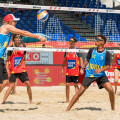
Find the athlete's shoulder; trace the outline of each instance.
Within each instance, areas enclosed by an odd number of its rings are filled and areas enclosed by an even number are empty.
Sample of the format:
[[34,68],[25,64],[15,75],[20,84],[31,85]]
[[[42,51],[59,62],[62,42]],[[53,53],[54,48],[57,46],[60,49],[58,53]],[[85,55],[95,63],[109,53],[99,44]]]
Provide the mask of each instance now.
[[93,50],[97,48],[95,47],[93,47],[88,50]]
[[97,48],[93,47],[89,49],[89,52],[93,52],[94,48],[95,49]]

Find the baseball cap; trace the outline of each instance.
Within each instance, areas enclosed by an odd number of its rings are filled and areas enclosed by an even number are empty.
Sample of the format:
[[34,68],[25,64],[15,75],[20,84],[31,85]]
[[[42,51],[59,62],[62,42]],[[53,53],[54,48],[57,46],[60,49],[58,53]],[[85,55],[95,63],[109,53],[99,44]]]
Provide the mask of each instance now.
[[20,19],[21,18],[16,18],[13,14],[9,14],[5,16],[4,19],[5,22],[8,22],[13,20],[14,21],[19,21]]

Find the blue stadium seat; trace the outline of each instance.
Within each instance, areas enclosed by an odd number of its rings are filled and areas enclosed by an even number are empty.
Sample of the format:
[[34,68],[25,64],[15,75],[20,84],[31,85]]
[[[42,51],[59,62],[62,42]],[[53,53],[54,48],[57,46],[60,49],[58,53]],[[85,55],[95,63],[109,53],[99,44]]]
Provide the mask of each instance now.
[[49,41],[52,39],[52,34],[51,33],[47,33],[47,36],[51,37],[46,40]]
[[68,36],[66,40],[67,41],[69,41],[70,38],[75,36],[72,34],[68,34]]
[[86,18],[83,14],[81,17],[81,20],[86,20]]
[[66,39],[66,34],[61,34],[59,37],[59,41],[65,41]]
[[73,30],[69,30],[69,33],[74,35],[75,33],[75,31]]
[[86,42],[87,41],[86,38],[81,38],[81,39],[82,42]]
[[67,35],[68,34],[68,30],[63,30],[63,33]]
[[116,35],[116,39],[115,42],[120,42],[120,35]]
[[80,34],[76,33],[75,36],[75,38],[78,40],[76,41],[80,41],[81,37]]
[[59,39],[59,34],[53,34],[52,41],[58,41]]
[[115,40],[114,35],[109,35],[109,39],[110,41],[114,41]]
[[69,30],[70,29],[69,26],[64,26],[64,27],[65,30]]

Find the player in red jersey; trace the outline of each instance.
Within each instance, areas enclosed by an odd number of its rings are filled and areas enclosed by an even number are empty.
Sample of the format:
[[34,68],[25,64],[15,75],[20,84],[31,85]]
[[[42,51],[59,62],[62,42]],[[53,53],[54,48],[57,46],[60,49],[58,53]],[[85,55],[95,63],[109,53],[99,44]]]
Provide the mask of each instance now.
[[[25,83],[26,87],[27,87],[27,91],[31,105],[32,103],[32,92],[29,81],[28,75],[26,71],[25,64],[25,53],[27,52],[23,51],[8,51],[6,64],[6,68],[9,75],[9,61],[10,63],[10,75],[9,82],[10,80],[10,85],[6,92],[2,103],[4,104],[15,84],[16,80],[16,78],[18,78],[22,81],[21,82]],[[13,45],[10,47],[24,47],[26,46],[22,43],[21,42],[21,37],[23,36],[16,34],[13,37],[14,41],[15,40]]]
[[[117,87],[119,79],[120,67],[120,53],[115,53],[114,56],[113,60],[111,64],[111,69],[112,67],[112,65],[115,64],[114,71],[114,82],[115,92],[116,95],[117,91]],[[119,42],[119,46],[120,48],[120,44]]]
[[[70,52],[72,53],[68,52],[64,54],[64,58],[61,72],[61,75],[63,75],[63,71],[66,64],[67,65],[66,70],[66,102],[69,102],[69,97],[70,87],[70,83],[73,82],[74,82],[75,91],[76,93],[79,89],[78,85],[79,81],[79,77],[80,71],[82,75],[84,71],[82,70],[83,69],[79,70],[79,66],[80,64],[82,68],[84,68],[83,65],[83,60],[80,53]],[[71,40],[69,42],[70,46],[70,49],[76,49],[75,47],[75,43],[78,41],[73,37],[69,39]]]

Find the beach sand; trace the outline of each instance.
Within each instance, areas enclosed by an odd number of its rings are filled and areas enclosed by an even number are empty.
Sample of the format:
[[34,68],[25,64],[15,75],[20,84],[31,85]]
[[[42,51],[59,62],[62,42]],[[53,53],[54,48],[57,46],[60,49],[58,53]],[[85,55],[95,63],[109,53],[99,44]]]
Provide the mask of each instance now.
[[[6,102],[6,104],[1,104],[0,107],[0,120],[119,120],[120,118],[120,87],[118,87],[118,93],[116,96],[116,101],[115,106],[116,104],[116,110],[114,111],[111,110],[108,93],[107,93],[105,89],[99,90],[98,87],[94,86],[90,86],[89,88],[83,95],[79,100],[80,102],[75,104],[69,112],[65,112],[66,107],[67,109],[68,103],[65,103],[65,86],[55,86],[53,87],[32,87],[33,97],[33,104],[29,104],[29,101],[28,96],[26,91],[26,87],[17,87],[17,94],[9,96]],[[74,94],[74,88],[72,85],[70,88],[70,97],[71,99]],[[0,97],[0,101],[2,102],[3,97],[7,87],[1,92]]]

